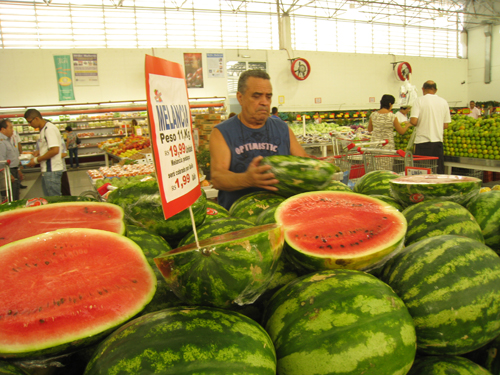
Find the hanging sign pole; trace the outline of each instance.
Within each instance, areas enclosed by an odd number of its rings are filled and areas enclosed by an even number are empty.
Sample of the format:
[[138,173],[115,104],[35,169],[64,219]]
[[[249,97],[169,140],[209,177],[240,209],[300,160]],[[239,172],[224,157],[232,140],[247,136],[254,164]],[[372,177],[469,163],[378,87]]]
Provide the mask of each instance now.
[[193,136],[191,116],[186,83],[181,64],[176,63],[152,56],[146,55],[146,61],[145,65],[148,117],[150,122],[150,134],[156,171],[165,220],[190,206],[201,196],[201,190]]

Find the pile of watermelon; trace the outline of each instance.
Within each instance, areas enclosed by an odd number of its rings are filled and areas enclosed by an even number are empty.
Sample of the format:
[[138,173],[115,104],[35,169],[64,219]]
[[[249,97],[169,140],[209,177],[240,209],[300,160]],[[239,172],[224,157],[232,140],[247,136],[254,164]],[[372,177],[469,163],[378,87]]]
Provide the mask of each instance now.
[[500,190],[479,194],[479,181],[453,176],[404,178],[390,171],[372,171],[358,181],[353,190],[333,179],[337,169],[325,161],[292,157],[264,158],[279,181],[278,192],[260,191],[241,197],[228,211],[202,195],[192,207],[197,231],[193,232],[188,209],[164,220],[156,181],[145,181],[119,188],[110,195],[108,203],[94,202],[51,203],[37,208],[14,204],[0,214],[0,373],[29,374],[45,371],[56,374],[267,374],[272,375],[357,374],[500,374],[500,212]]

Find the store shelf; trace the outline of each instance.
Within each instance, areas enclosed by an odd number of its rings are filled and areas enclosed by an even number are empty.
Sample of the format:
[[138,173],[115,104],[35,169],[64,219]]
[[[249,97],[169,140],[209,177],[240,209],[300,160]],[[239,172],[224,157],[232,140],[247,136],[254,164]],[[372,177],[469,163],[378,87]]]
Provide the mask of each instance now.
[[82,140],[86,139],[97,138],[108,138],[121,137],[126,135],[124,134],[116,134],[112,133],[114,134],[104,135],[86,136],[79,136],[78,138]]
[[451,168],[454,167],[479,170],[485,171],[500,172],[500,160],[484,159],[474,158],[462,157],[444,156],[445,174],[451,174]]

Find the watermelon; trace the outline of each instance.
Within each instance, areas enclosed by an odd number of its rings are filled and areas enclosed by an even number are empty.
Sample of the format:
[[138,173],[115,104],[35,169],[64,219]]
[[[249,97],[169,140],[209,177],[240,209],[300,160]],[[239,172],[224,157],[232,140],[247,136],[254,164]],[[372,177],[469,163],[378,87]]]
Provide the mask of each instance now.
[[[198,241],[210,238],[216,236],[235,231],[254,227],[254,224],[249,221],[232,217],[224,217],[219,219],[214,220],[210,220],[199,227],[197,230]],[[190,232],[178,243],[177,247],[181,247],[188,244],[195,243],[195,237],[194,232]]]
[[353,191],[357,193],[369,195],[385,195],[390,196],[390,188],[389,181],[398,178],[399,176],[396,172],[384,170],[377,170],[368,173],[361,177],[356,183],[354,187]]
[[481,194],[479,194],[475,197],[467,204],[466,208],[474,217],[481,229],[484,237],[485,244],[500,254],[500,190],[493,190],[489,192]]
[[328,185],[322,188],[321,190],[326,191],[337,191],[352,192],[352,190],[345,184],[339,181],[333,180],[331,180]]
[[289,155],[273,155],[262,158],[260,165],[270,165],[271,169],[267,172],[273,173],[279,182],[275,185],[278,189],[277,193],[286,197],[289,197],[299,193],[318,190],[328,185],[332,179],[335,173],[339,172],[340,168],[333,164],[328,162],[312,158]]
[[449,201],[464,205],[472,198],[478,194],[481,187],[482,181],[477,178],[464,176],[444,175],[429,175],[417,175],[403,176],[390,181],[390,187],[391,195],[405,207],[417,203],[430,200]]
[[68,202],[66,203],[57,203],[35,207],[28,209],[17,209],[0,213],[0,246],[31,236],[63,228],[88,228],[99,229],[113,232],[123,234],[125,230],[125,225],[123,221],[123,210],[119,207],[115,205],[107,203],[91,202]]
[[168,309],[146,315],[129,322],[116,331],[102,342],[87,365],[84,375],[103,375],[118,374],[122,375],[155,374],[232,374],[276,375],[276,354],[271,340],[262,327],[252,320],[236,312],[204,307],[181,307]]
[[15,365],[5,361],[0,361],[0,375],[28,375],[28,373],[23,370],[19,367]]
[[35,357],[73,350],[90,344],[128,320],[141,311],[153,297],[156,287],[156,278],[142,251],[134,242],[123,236],[107,231],[91,229],[62,229],[26,238],[0,247],[0,298],[2,305],[0,312],[0,357]]
[[380,375],[405,374],[410,368],[416,352],[416,338],[412,318],[401,299],[385,283],[370,275],[356,270],[328,270],[303,276],[291,282],[281,289],[271,298],[264,317],[264,326],[275,346],[278,362],[278,374],[291,375],[336,374],[361,374]]
[[285,200],[285,198],[272,192],[266,191],[259,191],[244,195],[235,201],[230,208],[229,212],[231,216],[247,220],[255,224],[257,218],[260,213],[276,203],[280,203]]
[[0,212],[9,211],[14,209],[21,208],[34,207],[53,203],[76,202],[94,202],[98,201],[94,198],[81,196],[50,196],[46,197],[42,197],[29,199],[23,199],[15,201],[5,203],[0,205]]
[[170,289],[167,285],[161,273],[155,265],[154,258],[173,249],[163,237],[157,235],[149,230],[132,225],[127,225],[127,237],[136,243],[142,250],[148,262],[156,274],[157,280],[157,286],[155,294],[153,298],[147,306],[141,311],[141,315],[171,307],[180,306],[182,302]]
[[433,201],[426,201],[412,205],[406,208],[403,213],[408,223],[408,229],[406,235],[406,246],[426,238],[443,235],[458,235],[467,237],[484,243],[483,235],[480,227],[470,212],[462,206],[456,203],[448,201],[441,202]]
[[484,375],[491,375],[491,373],[477,364],[465,358],[457,356],[427,356],[423,357],[418,357],[415,361],[408,375]]
[[369,195],[372,196],[374,198],[376,198],[394,207],[399,211],[402,212],[404,208],[403,208],[401,204],[400,204],[393,198],[386,195]]
[[275,217],[275,213],[280,203],[275,203],[260,213],[257,218],[255,222],[255,225],[261,225],[274,223],[276,222]]
[[404,216],[393,207],[377,199],[364,195],[352,193],[328,191],[319,191],[300,194],[289,198],[281,204],[275,212],[276,222],[284,227],[287,246],[287,257],[296,265],[313,271],[327,269],[342,268],[368,270],[383,263],[391,256],[402,248],[407,225]]
[[388,262],[385,266],[381,276],[382,280],[389,284],[405,303],[413,317],[417,334],[417,344],[420,352],[435,355],[458,355],[472,351],[486,344],[500,334],[500,257],[492,250],[483,244],[469,238],[451,235],[442,235],[421,240],[407,247]]
[[284,242],[283,231],[277,224],[270,224],[263,226],[255,227],[225,234],[200,241],[199,248],[194,244],[186,245],[155,258],[155,262],[166,280],[167,284],[179,298],[191,305],[208,305],[218,307],[228,307],[234,303],[241,305],[253,303],[266,289],[277,266],[277,261],[281,254]]
[[[193,229],[188,208],[165,220],[157,181],[155,180],[148,180],[130,184],[115,190],[108,196],[108,202],[121,206],[124,210],[127,223],[148,229],[170,241],[174,242],[180,239]],[[202,194],[195,203],[191,206],[195,220],[196,227],[201,225],[206,217],[206,195],[202,188]]]
[[463,355],[467,358],[480,365],[489,371],[494,375],[500,375],[500,335],[498,337],[486,345],[472,352]]
[[216,220],[225,217],[229,217],[229,211],[220,205],[208,199],[206,203],[207,207],[207,214],[205,219],[204,224],[211,220]]

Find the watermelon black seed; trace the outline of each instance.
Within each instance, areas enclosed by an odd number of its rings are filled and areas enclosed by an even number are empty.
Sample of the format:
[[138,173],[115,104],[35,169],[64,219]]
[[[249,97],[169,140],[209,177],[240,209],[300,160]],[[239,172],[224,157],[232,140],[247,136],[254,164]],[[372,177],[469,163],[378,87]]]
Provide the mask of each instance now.
[[320,236],[315,236],[315,239],[318,239],[319,237]]
[[61,304],[65,303],[65,298],[61,298],[60,302]]
[[134,283],[137,283],[137,280],[130,280]]
[[99,296],[100,295],[102,295],[104,294],[100,291],[98,291]]
[[15,272],[19,272],[14,268],[11,269]]
[[12,310],[8,310],[7,315],[12,315]]
[[387,217],[383,217],[384,220],[387,220]]
[[324,238],[323,237],[322,242],[326,243],[328,241],[326,240],[328,239]]
[[49,261],[45,261],[45,264],[48,265],[51,263]]
[[340,247],[342,248],[346,247],[345,246],[341,244]]
[[45,320],[41,319],[38,321],[43,324],[44,322],[45,324]]
[[34,266],[37,267],[37,264],[35,262]]
[[327,245],[327,248],[332,249],[334,248],[330,245]]

